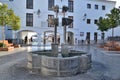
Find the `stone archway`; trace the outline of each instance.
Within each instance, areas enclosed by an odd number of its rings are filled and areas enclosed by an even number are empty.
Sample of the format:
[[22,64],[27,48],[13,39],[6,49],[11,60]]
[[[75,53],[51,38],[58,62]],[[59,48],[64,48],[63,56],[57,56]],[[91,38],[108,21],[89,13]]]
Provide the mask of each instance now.
[[[37,32],[30,30],[22,30],[18,32],[17,31],[17,35],[18,43],[22,44],[26,44],[24,43],[29,44],[33,41],[37,41]],[[25,39],[26,37],[26,41]],[[35,40],[35,38],[36,38],[36,39]]]
[[[43,42],[44,44],[48,44],[48,45],[54,42],[54,31],[48,30],[49,31],[44,31],[42,34],[43,38],[42,36]],[[57,33],[57,43],[60,43],[60,35],[61,34]]]

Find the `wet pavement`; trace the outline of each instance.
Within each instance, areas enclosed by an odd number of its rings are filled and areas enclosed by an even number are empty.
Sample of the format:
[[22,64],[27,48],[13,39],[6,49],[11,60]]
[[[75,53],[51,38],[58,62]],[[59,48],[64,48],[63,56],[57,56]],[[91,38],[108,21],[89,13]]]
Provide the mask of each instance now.
[[[92,68],[90,70],[89,69],[87,73],[78,74],[73,76],[63,77],[56,77],[46,76],[39,74],[35,74],[31,73],[29,69],[27,67],[27,54],[29,49],[31,49],[31,47],[24,47],[24,50],[23,48],[17,49],[11,52],[0,52],[1,56],[0,54],[0,80],[114,80],[104,75],[104,73],[105,73],[107,69],[103,64],[93,61],[92,62]],[[81,50],[88,52],[91,54],[93,50],[91,46],[78,46],[74,47],[74,49]],[[2,55],[3,54],[5,55]]]

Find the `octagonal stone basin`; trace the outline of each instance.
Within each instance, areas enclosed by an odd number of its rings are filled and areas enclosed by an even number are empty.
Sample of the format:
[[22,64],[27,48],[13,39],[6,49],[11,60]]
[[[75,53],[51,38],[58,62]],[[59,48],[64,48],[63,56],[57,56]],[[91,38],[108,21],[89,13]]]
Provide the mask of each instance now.
[[28,65],[27,65],[29,69],[33,72],[38,73],[45,75],[56,76],[68,76],[75,75],[79,73],[83,73],[88,71],[87,70],[91,68],[91,54],[88,54],[84,52],[78,51],[74,51],[74,50],[69,52],[68,54],[64,54],[58,53],[63,56],[59,56],[58,58],[58,54],[52,54],[51,50],[46,50],[42,51],[38,51],[30,52],[28,55]]

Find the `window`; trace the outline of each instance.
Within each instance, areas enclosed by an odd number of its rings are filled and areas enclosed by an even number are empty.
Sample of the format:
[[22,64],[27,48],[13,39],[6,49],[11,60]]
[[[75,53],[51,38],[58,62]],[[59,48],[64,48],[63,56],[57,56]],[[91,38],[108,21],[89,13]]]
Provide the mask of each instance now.
[[48,0],[48,10],[54,10],[52,9],[54,5],[54,0]]
[[8,31],[9,30],[11,30],[13,29],[9,26],[7,26]]
[[102,9],[103,10],[105,10],[105,6],[103,4]]
[[31,13],[26,13],[26,26],[33,26],[33,14]]
[[98,20],[95,19],[94,22],[94,24],[97,24]]
[[91,22],[91,20],[89,19],[87,19],[87,24],[90,24]]
[[98,9],[98,5],[95,5],[95,9]]
[[69,12],[73,12],[73,0],[68,0],[68,4]]
[[15,1],[13,0],[8,0],[11,1]]
[[29,9],[33,9],[33,0],[26,0],[26,8]]
[[[53,19],[54,17],[54,15],[48,15],[48,19]],[[55,26],[48,23],[48,27],[53,27]]]
[[[73,22],[67,27],[69,28],[73,28]],[[73,16],[68,16],[69,19],[73,19]]]
[[91,9],[91,4],[87,4],[87,8],[90,9]]

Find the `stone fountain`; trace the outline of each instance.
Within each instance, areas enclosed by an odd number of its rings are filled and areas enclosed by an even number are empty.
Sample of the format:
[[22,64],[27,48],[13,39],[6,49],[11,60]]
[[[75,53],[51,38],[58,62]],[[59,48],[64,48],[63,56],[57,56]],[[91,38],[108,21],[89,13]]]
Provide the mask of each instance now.
[[[74,50],[68,49],[68,45],[67,47],[66,43],[61,46],[61,50],[62,51],[58,52],[58,44],[56,42],[56,38],[57,28],[58,20],[57,15],[59,11],[59,7],[55,5],[54,10],[56,13],[56,18],[51,20],[47,20],[50,21],[52,25],[53,24],[55,25],[55,29],[54,33],[55,37],[54,41],[55,41],[52,45],[52,50],[45,50],[35,51],[29,52],[28,57],[28,66],[27,64],[28,68],[32,71],[31,72],[35,73],[39,73],[44,75],[57,76],[68,76],[75,75],[79,73],[83,73],[88,71],[87,70],[91,68],[91,55],[85,52],[81,51]],[[64,11],[64,9],[67,9],[69,8],[65,8],[65,5],[63,11],[64,12],[66,12],[66,10]],[[65,25],[64,25],[65,27],[67,26]]]
[[55,54],[51,52],[53,51],[47,50],[43,51],[38,51],[30,52],[28,55],[28,68],[31,69],[32,72],[35,73],[40,73],[44,75],[59,76],[68,76],[75,75],[75,74],[87,72],[87,70],[91,68],[91,55],[81,51],[72,51],[72,50],[68,53],[66,54],[58,53],[58,55],[53,55]]

